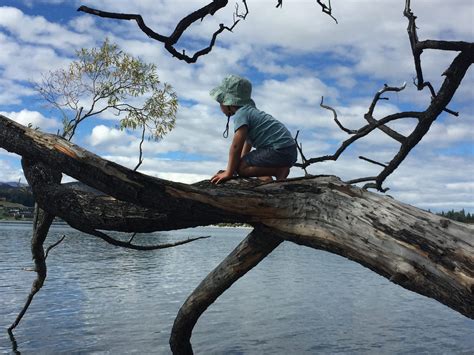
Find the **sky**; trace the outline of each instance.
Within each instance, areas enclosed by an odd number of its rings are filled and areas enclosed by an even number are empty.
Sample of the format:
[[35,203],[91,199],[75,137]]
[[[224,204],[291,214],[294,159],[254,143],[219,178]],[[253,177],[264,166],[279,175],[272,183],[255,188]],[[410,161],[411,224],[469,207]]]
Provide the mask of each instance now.
[[[180,19],[209,2],[194,0],[142,0],[138,1],[110,0],[1,0],[0,7],[0,113],[22,124],[32,124],[47,132],[55,133],[62,127],[59,113],[47,108],[33,89],[32,83],[41,79],[43,73],[68,66],[78,49],[97,47],[107,38],[126,52],[157,65],[160,80],[173,86],[179,98],[176,128],[158,142],[146,141],[144,147],[144,161],[139,171],[156,177],[189,183],[207,179],[226,166],[231,134],[227,140],[222,137],[226,119],[208,93],[228,74],[237,74],[248,78],[253,84],[253,97],[258,107],[284,123],[294,135],[298,132],[306,158],[332,154],[348,136],[333,122],[332,113],[319,107],[321,97],[337,111],[339,120],[350,129],[361,128],[366,122],[363,117],[376,93],[385,83],[392,86],[408,85],[404,91],[387,95],[389,100],[380,102],[375,111],[375,119],[401,110],[422,110],[430,103],[429,93],[417,91],[413,84],[415,71],[406,29],[408,23],[403,15],[404,0],[366,0],[332,1],[333,13],[339,24],[322,12],[316,1],[304,0],[283,1],[283,8],[276,9],[274,0],[248,0],[250,14],[230,32],[221,35],[211,53],[191,65],[173,58],[160,43],[149,38],[132,22],[100,18],[75,11],[81,4],[107,11],[142,14],[147,25],[157,32],[169,35]],[[461,210],[474,211],[474,76],[471,68],[448,108],[460,113],[459,118],[443,113],[410,155],[383,185],[391,189],[386,193],[403,202],[432,211]],[[471,0],[412,0],[412,8],[416,16],[420,40],[431,39],[474,41],[474,6]],[[131,168],[137,164],[140,132],[119,131],[115,115],[104,114],[83,124],[76,133],[75,143],[105,158]],[[380,167],[357,158],[361,156],[386,163],[398,152],[399,144],[380,132],[375,132],[348,149],[336,162],[325,162],[310,166],[307,171],[312,174],[332,174],[346,180],[379,174]],[[176,47],[189,53],[206,46],[219,23],[231,24],[235,7],[230,1],[228,6],[213,16],[191,26]],[[425,78],[438,89],[443,79],[442,74],[456,54],[449,52],[425,51],[421,57]],[[0,181],[25,181],[18,156],[0,149]],[[415,126],[413,121],[396,123],[393,127],[406,134]],[[292,167],[290,177],[303,176],[305,171]]]

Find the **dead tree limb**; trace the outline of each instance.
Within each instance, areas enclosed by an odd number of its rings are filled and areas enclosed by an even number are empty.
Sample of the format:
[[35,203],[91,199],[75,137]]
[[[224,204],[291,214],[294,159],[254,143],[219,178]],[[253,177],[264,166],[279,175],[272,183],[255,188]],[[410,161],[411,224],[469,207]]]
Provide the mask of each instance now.
[[270,230],[261,227],[257,227],[208,275],[190,295],[180,309],[174,323],[171,333],[170,344],[173,354],[193,354],[190,340],[193,328],[202,314],[215,300],[238,280],[254,267],[277,247],[283,240]]
[[[423,111],[398,113],[390,115],[378,120],[373,117],[375,107],[379,100],[388,99],[381,96],[388,91],[397,92],[403,90],[406,84],[399,87],[391,87],[385,84],[383,88],[376,93],[368,110],[364,117],[370,124],[357,130],[350,130],[341,125],[337,118],[336,112],[333,108],[325,106],[321,101],[321,106],[332,111],[337,125],[347,133],[352,134],[351,138],[343,142],[334,154],[307,159],[295,166],[306,168],[312,164],[328,160],[337,160],[347,147],[357,140],[365,136],[376,127],[393,139],[400,143],[400,148],[390,162],[386,164],[381,172],[374,178],[373,183],[366,184],[364,188],[374,188],[382,192],[388,190],[381,186],[388,176],[392,174],[427,133],[433,123],[443,111],[458,116],[458,113],[447,108],[468,69],[474,61],[474,43],[455,41],[437,41],[431,40],[419,41],[416,29],[416,17],[410,9],[410,0],[405,0],[404,16],[408,19],[408,33],[415,65],[417,79],[415,83],[419,91],[428,86],[432,97],[430,105]],[[455,51],[459,53],[442,75],[446,77],[437,93],[431,84],[424,80],[421,62],[421,55],[424,49]],[[409,136],[406,137],[387,126],[386,123],[405,118],[412,118],[417,119],[418,123]],[[368,177],[350,180],[353,181],[367,181]]]
[[[172,34],[168,36],[162,35],[154,31],[146,25],[141,15],[137,14],[126,14],[102,11],[84,6],[79,7],[77,11],[81,11],[90,14],[101,17],[122,20],[134,20],[142,31],[150,37],[164,44],[165,49],[175,57],[188,63],[195,63],[199,57],[208,54],[212,49],[219,34],[226,30],[231,32],[240,20],[236,20],[235,17],[241,18],[245,18],[246,14],[240,14],[234,15],[234,23],[230,27],[220,24],[219,29],[215,31],[208,46],[196,52],[191,56],[186,55],[185,51],[181,52],[174,47],[186,30],[195,22],[199,20],[201,21],[208,15],[213,15],[221,9],[227,6],[229,0],[214,0],[207,5],[197,10],[183,18],[176,26]],[[244,3],[248,14],[248,8],[245,2]]]
[[33,235],[31,243],[31,248],[33,259],[35,266],[34,270],[37,274],[36,278],[33,282],[31,290],[22,309],[14,321],[8,329],[10,334],[18,325],[28,309],[35,295],[42,287],[47,276],[46,257],[44,252],[43,245],[48,233],[50,225],[54,219],[54,215],[42,210],[38,210],[34,223]]
[[[20,125],[0,115],[0,146],[27,159],[45,162],[53,169],[64,173],[108,194],[116,199],[151,209],[161,214],[158,230],[176,229],[177,223],[171,216],[182,216],[187,226],[207,225],[211,221],[225,222],[238,220],[254,225],[263,225],[283,239],[341,255],[361,264],[400,285],[415,292],[431,297],[469,317],[474,317],[474,227],[454,222],[449,222],[443,218],[400,203],[393,199],[345,184],[335,177],[323,176],[240,188],[237,180],[218,186],[213,185],[208,182],[193,186],[150,177],[105,160],[57,136],[43,133]],[[45,209],[55,213],[64,211],[64,207],[45,205]],[[100,219],[95,219],[96,227],[100,229]],[[84,215],[92,214],[85,205]],[[126,231],[133,231],[133,225],[129,225]]]
[[[328,160],[337,160],[342,153],[353,143],[371,133],[374,129],[378,128],[382,129],[385,133],[401,143],[400,149],[386,166],[375,179],[375,184],[369,186],[380,191],[384,190],[382,185],[386,178],[395,171],[408,155],[413,148],[419,143],[429,130],[433,123],[443,111],[451,100],[470,66],[474,61],[474,50],[467,50],[458,54],[449,67],[444,73],[445,77],[444,81],[440,89],[429,105],[424,111],[416,112],[402,112],[389,115],[381,119],[376,120],[371,116],[376,104],[380,99],[381,94],[388,91],[398,91],[403,89],[403,86],[399,88],[384,86],[384,88],[377,92],[373,100],[365,117],[369,124],[355,131],[352,136],[341,144],[334,154],[306,159],[303,164],[298,163],[294,165],[305,168],[312,164]],[[405,137],[387,127],[387,123],[408,118],[414,118],[419,121],[409,136]]]
[[[233,17],[233,23],[230,27],[221,23],[218,28],[213,34],[208,46],[200,50],[195,52],[192,56],[188,56],[184,50],[181,52],[174,47],[186,30],[195,22],[199,20],[202,22],[207,15],[214,15],[215,13],[228,5],[228,0],[213,0],[213,1],[188,15],[179,21],[171,35],[167,36],[156,32],[146,25],[141,15],[137,14],[129,14],[103,11],[85,6],[81,6],[76,10],[100,17],[121,20],[134,20],[142,31],[149,37],[164,44],[165,49],[173,56],[188,63],[194,63],[202,56],[206,55],[211,52],[216,42],[218,36],[225,30],[232,32],[241,19],[245,20],[249,13],[249,9],[246,0],[242,0],[245,10],[242,14],[239,11],[238,2]],[[332,14],[332,8],[329,0],[328,5],[319,0],[317,2],[321,7],[322,12],[328,15],[337,23],[337,19]],[[278,0],[277,8],[282,6],[283,0]]]

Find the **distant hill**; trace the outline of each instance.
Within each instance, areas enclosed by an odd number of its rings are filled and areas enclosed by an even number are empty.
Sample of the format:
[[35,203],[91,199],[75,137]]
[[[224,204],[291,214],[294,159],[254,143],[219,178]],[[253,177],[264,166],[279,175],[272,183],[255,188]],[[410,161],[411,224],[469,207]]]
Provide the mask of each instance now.
[[8,186],[11,187],[26,187],[29,185],[19,182],[0,182],[0,187],[4,187],[7,188]]
[[[34,200],[33,195],[31,189],[28,185],[24,184],[20,184],[17,182],[0,182],[0,201],[16,204],[22,205],[28,207],[34,207]],[[89,192],[94,193],[98,195],[104,195],[103,193],[84,184],[80,182],[71,182],[65,184],[77,190]],[[6,203],[1,204],[6,206]]]
[[29,207],[34,207],[34,200],[33,195],[31,189],[28,185],[15,183],[11,182],[0,182],[0,199],[11,203],[18,204]]

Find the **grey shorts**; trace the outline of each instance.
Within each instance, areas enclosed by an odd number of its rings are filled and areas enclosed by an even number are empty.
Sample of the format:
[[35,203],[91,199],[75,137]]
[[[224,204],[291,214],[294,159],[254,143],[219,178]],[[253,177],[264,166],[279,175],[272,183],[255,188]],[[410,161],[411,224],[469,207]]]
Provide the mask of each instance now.
[[242,159],[246,164],[250,166],[273,167],[291,167],[296,162],[297,158],[297,150],[296,145],[292,145],[292,146],[281,148],[280,149],[264,148],[254,150],[245,155]]

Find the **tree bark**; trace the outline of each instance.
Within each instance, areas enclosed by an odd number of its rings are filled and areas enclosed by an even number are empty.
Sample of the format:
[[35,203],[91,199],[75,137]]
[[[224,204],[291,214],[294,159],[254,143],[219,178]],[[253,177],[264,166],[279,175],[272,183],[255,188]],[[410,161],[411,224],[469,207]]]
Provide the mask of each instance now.
[[190,341],[192,331],[199,318],[206,309],[223,293],[234,283],[254,267],[277,247],[283,240],[269,230],[261,227],[257,227],[203,280],[187,299],[180,309],[174,323],[171,334],[170,341],[170,346],[173,353],[183,355],[193,354],[192,347]]
[[[217,187],[206,181],[196,185],[187,185],[150,177],[108,161],[56,136],[29,129],[0,116],[0,147],[73,177],[112,197],[93,195],[66,189],[62,186],[42,181],[40,171],[30,180],[41,207],[75,225],[92,223],[97,228],[124,230],[145,230],[137,223],[137,219],[148,220],[146,231],[183,228],[221,222],[236,221],[265,226],[268,230],[285,240],[338,254],[361,264],[396,283],[415,292],[433,298],[470,318],[474,318],[474,226],[454,222],[399,202],[387,196],[374,193],[343,183],[335,176],[318,176],[265,184],[251,182],[243,184],[237,179]],[[111,206],[135,211],[135,215],[123,215],[124,221],[114,226],[114,218],[105,212]],[[63,193],[69,194],[68,200],[56,200]],[[97,218],[102,212],[105,218]]]

